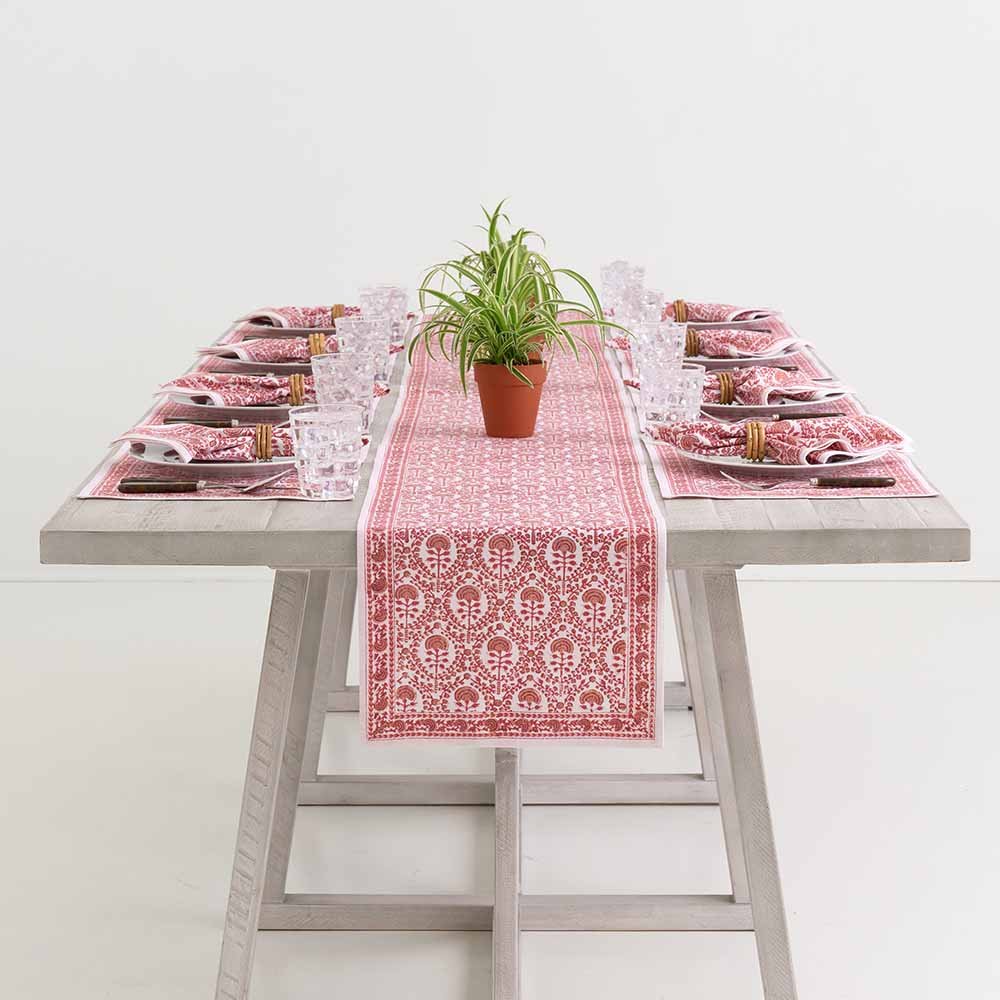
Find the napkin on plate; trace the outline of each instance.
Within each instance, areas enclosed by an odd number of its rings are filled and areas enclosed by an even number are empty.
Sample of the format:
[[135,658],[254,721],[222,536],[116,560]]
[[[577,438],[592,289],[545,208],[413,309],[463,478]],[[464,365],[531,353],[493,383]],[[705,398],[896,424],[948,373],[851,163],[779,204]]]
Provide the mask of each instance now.
[[[203,461],[210,462],[253,462],[257,460],[258,433],[255,425],[220,428],[213,428],[190,424],[140,425],[116,439],[114,443],[127,442],[142,449],[153,446],[176,452],[183,462]],[[272,457],[288,458],[294,455],[291,433],[288,428],[274,427],[270,429]]]
[[[813,419],[787,420],[758,423],[764,430],[764,455],[778,463],[791,465],[824,464],[847,458],[862,457],[879,458],[891,453],[911,450],[910,440],[895,428],[868,414],[859,414]],[[656,439],[670,444],[682,451],[709,456],[747,456],[748,422],[730,424],[715,421],[701,420],[650,426],[647,431]]]
[[[199,349],[199,354],[233,358],[254,362],[287,363],[295,363],[308,364],[311,356],[310,347],[310,338],[303,337],[249,339],[229,344],[219,344]],[[334,337],[325,337],[327,351],[335,349],[336,342]],[[322,337],[321,333],[310,336]]]
[[852,391],[846,386],[836,381],[817,382],[799,373],[768,366],[753,366],[724,372],[710,371],[706,373],[703,395],[703,402],[710,404],[721,404],[723,388],[729,396],[731,390],[723,384],[730,380],[732,398],[727,402],[748,406],[760,406],[773,405],[788,401],[802,402],[815,401]]
[[681,322],[729,322],[762,319],[776,314],[776,310],[767,308],[750,308],[718,303],[694,302],[683,300],[675,300],[664,307],[663,319],[675,319],[678,303],[683,302],[682,313],[686,308],[686,317]]
[[772,358],[790,350],[807,346],[806,342],[782,325],[776,329],[762,330],[726,329],[694,330],[688,327],[689,347],[689,356],[715,358]]
[[292,382],[290,376],[257,376],[237,374],[197,372],[182,376],[162,385],[157,395],[173,394],[186,396],[198,401],[206,400],[217,406],[282,406],[316,402],[312,375],[300,375],[301,399],[293,399]]
[[[264,307],[255,310],[239,318],[236,322],[246,322],[277,327],[300,328],[329,327],[335,325],[332,305],[324,306],[302,306]],[[343,306],[341,315],[349,316],[360,315],[360,306]]]

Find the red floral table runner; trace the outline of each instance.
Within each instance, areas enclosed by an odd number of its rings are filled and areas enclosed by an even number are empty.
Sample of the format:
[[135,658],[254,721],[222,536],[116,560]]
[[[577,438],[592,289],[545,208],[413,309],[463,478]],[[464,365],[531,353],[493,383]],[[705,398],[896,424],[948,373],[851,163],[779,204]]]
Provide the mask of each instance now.
[[536,436],[520,440],[486,438],[475,388],[462,395],[454,368],[417,352],[402,397],[377,457],[371,487],[359,526],[363,713],[368,740],[459,740],[506,746],[540,740],[655,742],[660,738],[659,659],[665,636],[664,529],[647,485],[645,465],[620,377],[602,353],[597,366],[559,358],[551,367],[543,394]]

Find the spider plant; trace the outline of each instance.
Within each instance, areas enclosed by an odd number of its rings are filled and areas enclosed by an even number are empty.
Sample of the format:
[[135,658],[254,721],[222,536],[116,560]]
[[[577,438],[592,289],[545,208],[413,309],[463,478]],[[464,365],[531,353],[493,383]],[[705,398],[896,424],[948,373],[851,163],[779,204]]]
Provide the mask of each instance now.
[[[598,298],[590,283],[573,269],[552,267],[539,248],[545,243],[537,233],[521,228],[505,236],[503,229],[511,225],[501,203],[491,212],[483,208],[487,224],[479,227],[486,233],[486,248],[478,250],[460,243],[467,253],[462,257],[433,265],[427,271],[419,289],[420,310],[431,313],[409,346],[409,359],[421,344],[433,357],[435,343],[443,356],[458,365],[461,387],[467,392],[467,376],[475,364],[502,365],[523,383],[531,383],[517,368],[537,362],[542,349],[564,351],[579,359],[581,346],[593,356],[593,349],[586,340],[574,335],[573,327],[595,325],[603,332],[607,327],[623,328],[605,318]],[[559,279],[569,279],[583,294],[584,302],[568,298],[559,288]]]

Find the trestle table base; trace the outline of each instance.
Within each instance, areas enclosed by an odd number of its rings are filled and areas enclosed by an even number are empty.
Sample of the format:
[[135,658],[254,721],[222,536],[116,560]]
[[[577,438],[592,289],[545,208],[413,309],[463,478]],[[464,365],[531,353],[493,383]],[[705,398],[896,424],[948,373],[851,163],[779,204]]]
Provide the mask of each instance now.
[[[457,930],[493,931],[493,1000],[520,1000],[520,932],[525,931],[739,931],[755,933],[765,1000],[795,1000],[795,989],[734,569],[670,570],[669,580],[686,682],[665,685],[666,707],[693,709],[703,774],[524,775],[518,749],[497,749],[494,775],[319,775],[319,752],[326,711],[358,711],[358,690],[345,684],[357,578],[355,569],[277,570],[252,734],[216,994],[217,1000],[245,1000],[249,993],[255,935],[258,930]],[[526,895],[521,888],[521,808],[541,805],[614,804],[718,805],[721,812],[732,890],[728,895]],[[495,895],[289,894],[285,889],[296,810],[299,805],[384,805],[493,805],[496,814]]]

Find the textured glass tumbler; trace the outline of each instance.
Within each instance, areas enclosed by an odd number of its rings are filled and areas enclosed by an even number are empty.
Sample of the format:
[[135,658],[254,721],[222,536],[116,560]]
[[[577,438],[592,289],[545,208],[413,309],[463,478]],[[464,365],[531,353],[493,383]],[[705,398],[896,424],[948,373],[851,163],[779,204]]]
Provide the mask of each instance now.
[[625,260],[617,260],[601,267],[601,303],[604,308],[619,318],[628,312],[634,298],[641,292],[645,275],[645,268],[632,264]]
[[289,414],[300,491],[306,498],[324,500],[351,500],[357,490],[363,453],[362,430],[364,418],[364,408],[351,404],[337,405],[323,405],[318,404],[291,408]]
[[672,363],[681,363],[685,355],[687,330],[686,325],[667,321],[646,321],[636,324],[633,330],[633,339],[631,343],[633,366],[636,375],[641,381],[643,364]]
[[375,361],[375,381],[388,384],[391,364],[392,322],[388,317],[366,318],[352,318],[338,320],[337,334],[338,351],[365,353],[371,354]]
[[640,382],[640,421],[642,429],[659,424],[696,420],[700,419],[706,371],[700,366],[683,364],[679,361],[649,362],[644,365]]
[[317,402],[322,405],[355,404],[364,410],[363,431],[368,432],[373,405],[376,361],[371,353],[356,351],[337,351],[339,352],[312,356],[311,363]]

